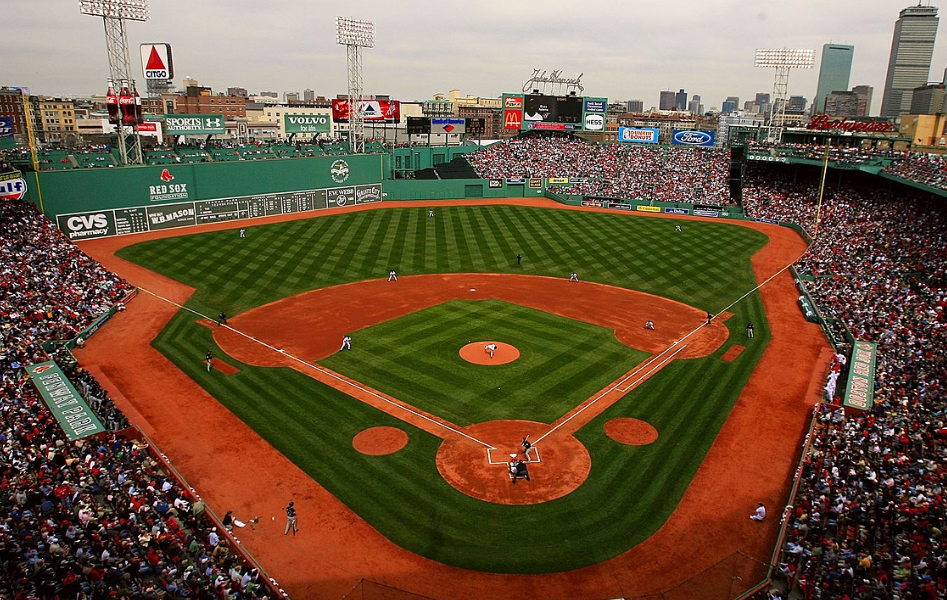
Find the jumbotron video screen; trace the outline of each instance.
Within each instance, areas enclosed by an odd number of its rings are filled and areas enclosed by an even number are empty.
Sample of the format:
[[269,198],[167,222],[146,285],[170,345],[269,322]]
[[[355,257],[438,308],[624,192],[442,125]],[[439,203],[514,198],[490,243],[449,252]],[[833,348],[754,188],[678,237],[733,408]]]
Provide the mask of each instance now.
[[562,96],[526,95],[525,100],[524,121],[572,124],[578,124],[582,123],[583,98],[578,96]]

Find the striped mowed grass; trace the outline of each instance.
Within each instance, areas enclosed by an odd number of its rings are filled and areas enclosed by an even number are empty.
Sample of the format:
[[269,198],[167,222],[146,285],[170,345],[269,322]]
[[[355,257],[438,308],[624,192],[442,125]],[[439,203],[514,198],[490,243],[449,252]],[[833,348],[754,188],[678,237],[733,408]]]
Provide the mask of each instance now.
[[[574,569],[611,558],[649,537],[674,510],[763,351],[769,335],[760,297],[754,293],[731,309],[731,340],[710,357],[674,362],[576,433],[593,458],[590,478],[573,493],[552,502],[527,506],[495,505],[467,497],[442,480],[434,463],[440,440],[289,369],[256,367],[238,363],[240,374],[205,373],[199,360],[207,348],[214,348],[212,333],[188,313],[178,313],[153,344],[261,435],[392,541],[411,551],[445,563],[484,571],[536,573]],[[248,228],[245,240],[234,229],[151,241],[125,248],[120,255],[197,288],[188,306],[207,315],[232,314],[310,289],[385,276],[392,268],[403,274],[454,272],[520,273],[564,277],[576,270],[581,278],[664,296],[716,313],[756,284],[748,258],[766,242],[761,233],[725,223],[684,222],[684,232],[674,232],[676,221],[612,214],[504,206],[467,207],[440,205],[432,219],[423,208],[385,208]],[[399,355],[385,370],[398,375],[389,385],[428,398],[451,398],[462,388],[464,399],[431,411],[464,423],[526,410],[544,422],[560,417],[588,387],[601,387],[591,374],[609,377],[592,348],[597,333],[585,338],[540,314],[516,313],[521,307],[485,301],[433,308],[434,313],[404,316],[403,329],[467,327],[490,326],[490,313],[512,310],[523,325],[522,344],[563,329],[557,344],[572,344],[571,359],[547,373],[532,372],[522,387],[536,386],[507,403],[487,401],[487,385],[461,383],[449,376],[457,348],[430,364],[397,366],[407,359]],[[393,455],[365,456],[352,449],[352,438],[362,429],[379,425],[398,426],[409,433],[409,445]],[[625,446],[606,437],[603,424],[616,416],[646,420],[659,431],[658,441],[646,446]],[[743,344],[742,323],[757,323],[757,338],[731,363],[718,358],[736,341]],[[641,359],[628,348],[607,348],[608,362],[624,373]],[[400,335],[393,331],[358,342],[375,344],[382,356]],[[563,406],[541,406],[557,390],[573,388]],[[433,333],[419,344],[448,344]],[[347,365],[370,376],[371,364]],[[451,318],[469,310],[469,325]],[[439,373],[443,376],[415,377],[412,372]],[[498,385],[515,386],[516,376]]]

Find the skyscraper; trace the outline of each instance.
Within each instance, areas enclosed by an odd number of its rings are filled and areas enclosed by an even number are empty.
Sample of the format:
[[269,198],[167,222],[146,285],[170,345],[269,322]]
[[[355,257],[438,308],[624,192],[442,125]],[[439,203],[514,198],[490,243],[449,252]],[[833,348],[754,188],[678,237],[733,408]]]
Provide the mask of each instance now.
[[913,88],[925,85],[928,81],[935,39],[938,25],[937,8],[930,6],[913,6],[901,10],[899,18],[895,25],[882,101],[881,117],[894,118],[909,111]]
[[678,93],[675,96],[675,109],[679,111],[683,111],[687,109],[687,102],[688,95],[684,89],[680,89]]
[[660,92],[659,104],[659,110],[675,110],[675,106],[676,96],[675,92],[669,90],[665,90]]
[[825,113],[825,99],[832,91],[845,91],[849,90],[849,84],[854,50],[854,46],[828,43],[823,45],[819,75],[816,94],[812,108],[815,113]]
[[643,101],[639,99],[635,99],[626,101],[626,108],[627,112],[635,112],[639,113],[643,112]]
[[859,99],[859,107],[857,116],[868,116],[870,113],[873,90],[873,86],[859,85],[852,88],[852,91],[858,95]]

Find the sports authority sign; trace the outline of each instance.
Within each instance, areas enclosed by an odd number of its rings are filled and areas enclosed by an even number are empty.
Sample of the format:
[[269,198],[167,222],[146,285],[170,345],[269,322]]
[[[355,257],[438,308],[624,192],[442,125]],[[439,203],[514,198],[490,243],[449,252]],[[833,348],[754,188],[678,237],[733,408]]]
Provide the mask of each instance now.
[[169,80],[173,79],[173,68],[171,50],[170,44],[165,43],[153,43],[149,44],[142,44],[140,48],[142,69],[145,79],[152,80]]
[[32,365],[26,367],[26,371],[48,407],[63,429],[70,441],[76,440],[107,431],[79,393],[53,361],[49,361]]
[[330,114],[283,114],[284,126],[286,134],[307,134],[328,133],[330,130]]
[[166,115],[164,120],[165,126],[165,133],[168,135],[220,135],[226,133],[226,127],[223,115],[206,114],[204,115]]

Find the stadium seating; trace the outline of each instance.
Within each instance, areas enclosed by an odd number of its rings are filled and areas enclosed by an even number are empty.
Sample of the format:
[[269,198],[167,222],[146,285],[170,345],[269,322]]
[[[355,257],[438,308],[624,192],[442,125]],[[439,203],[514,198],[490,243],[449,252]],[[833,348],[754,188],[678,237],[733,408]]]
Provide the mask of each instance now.
[[481,178],[511,178],[532,177],[555,178],[582,178],[588,181],[555,187],[556,193],[624,199],[641,198],[672,202],[691,202],[723,205],[729,202],[728,172],[730,156],[727,152],[711,148],[666,147],[628,144],[592,144],[573,136],[523,136],[494,144],[466,156]]
[[[873,178],[829,190],[823,200],[818,239],[796,265],[802,275],[814,281],[808,288],[822,313],[843,323],[858,340],[876,342],[879,348],[874,410],[846,420],[837,406],[818,407],[817,420],[795,502],[788,509],[789,534],[779,559],[779,571],[788,586],[805,598],[935,598],[947,588],[947,561],[942,540],[947,516],[943,492],[947,479],[947,389],[947,366],[943,350],[947,345],[947,220],[939,198],[901,188],[891,195]],[[780,167],[753,167],[744,190],[747,212],[753,216],[800,223],[812,234],[818,193],[816,173],[792,182]]]
[[21,367],[51,358],[41,345],[44,340],[72,338],[134,288],[87,257],[30,204],[20,201],[0,202],[0,390],[0,582],[0,597],[13,599],[98,598],[272,598],[272,586],[207,519],[203,502],[173,477],[153,449],[143,442],[97,381],[60,346],[52,356],[106,426],[109,432],[70,443]]

